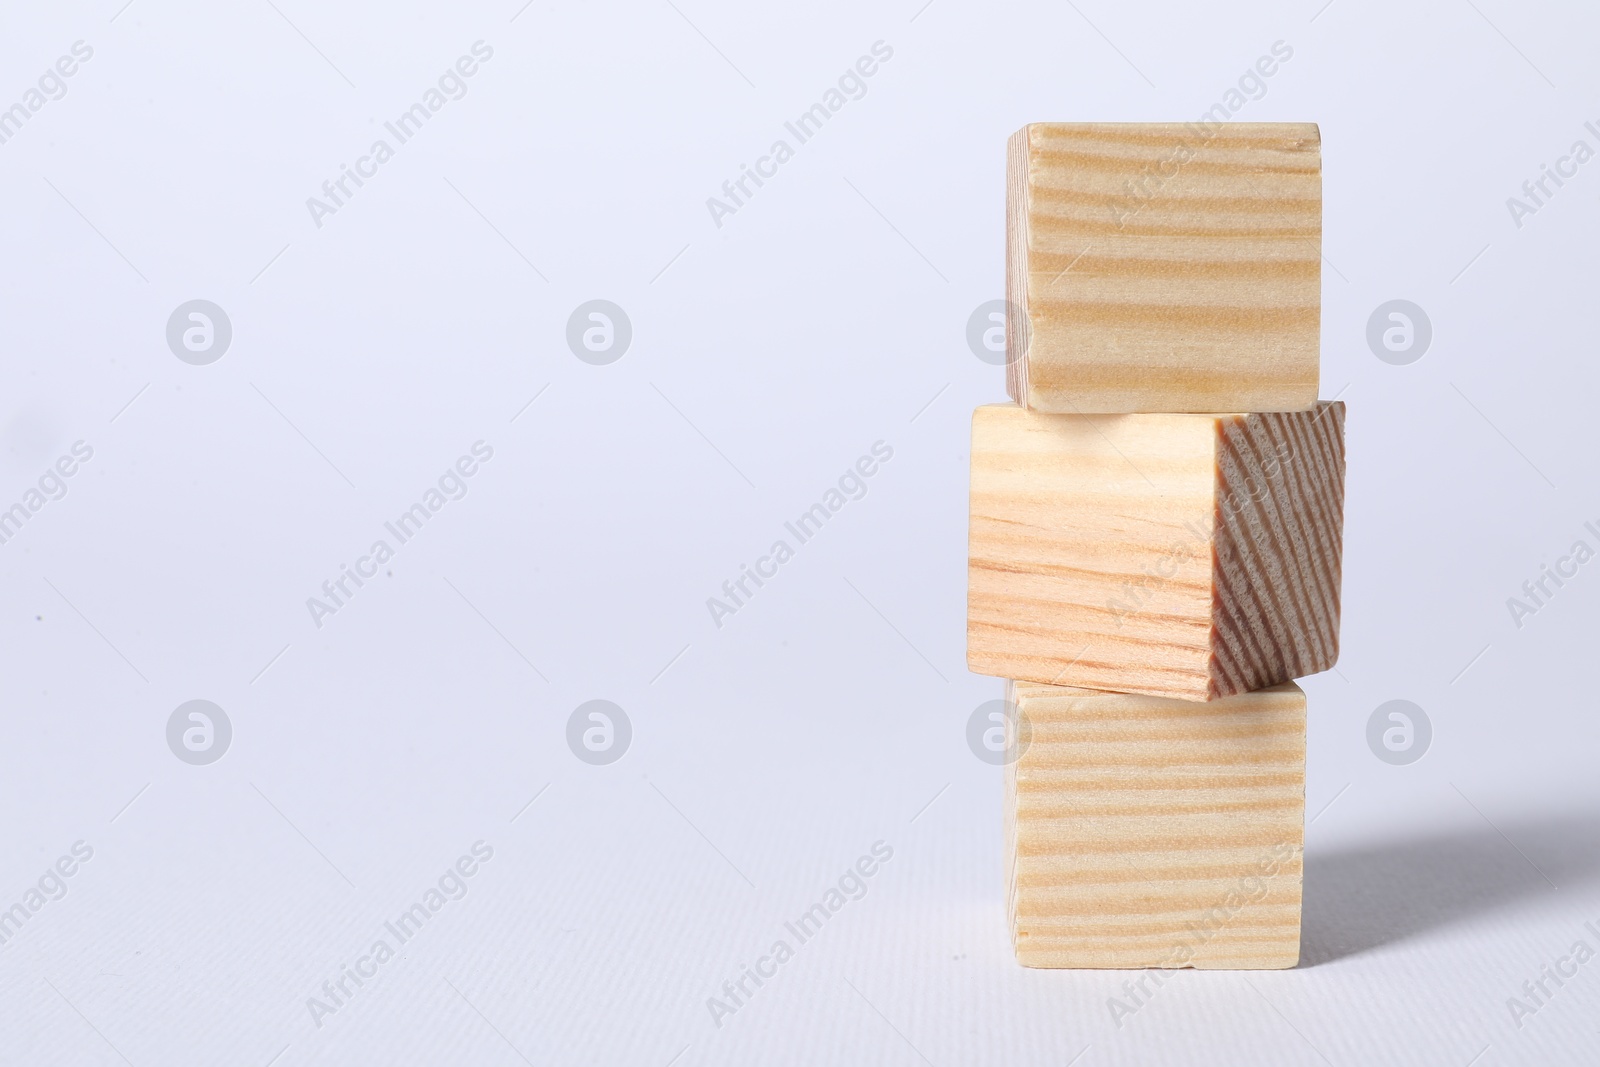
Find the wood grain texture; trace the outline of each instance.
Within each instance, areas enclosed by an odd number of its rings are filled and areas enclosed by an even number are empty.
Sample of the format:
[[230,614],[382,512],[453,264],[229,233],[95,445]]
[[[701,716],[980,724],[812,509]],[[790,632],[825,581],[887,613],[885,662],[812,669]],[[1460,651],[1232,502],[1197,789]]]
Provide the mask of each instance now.
[[1329,669],[1338,658],[1344,465],[1344,404],[1327,401],[1307,412],[1212,415],[1161,414],[1086,416],[1041,414],[1010,404],[979,407],[974,414],[969,532],[968,665],[976,673],[1020,680],[1205,702]]
[[1035,123],[1013,134],[1008,146],[1007,185],[1008,394],[1031,410],[1062,413],[1303,411],[1317,399],[1320,319],[1321,213],[1320,133],[1314,123]]
[[1013,682],[1007,695],[1016,710],[1010,730],[1020,752],[1007,769],[1005,815],[1007,900],[1016,957],[1026,967],[1286,969],[1298,961],[1301,907],[1306,715],[1305,694],[1292,683],[1205,704]]

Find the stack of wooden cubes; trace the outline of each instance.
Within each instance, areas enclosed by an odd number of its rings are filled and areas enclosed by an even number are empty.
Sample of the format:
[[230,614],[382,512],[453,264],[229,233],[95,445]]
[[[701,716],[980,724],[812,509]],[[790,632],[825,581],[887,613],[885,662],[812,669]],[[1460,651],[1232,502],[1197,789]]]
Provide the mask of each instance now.
[[1318,401],[1321,229],[1320,133],[1314,124],[1042,124],[1025,126],[1008,145],[1007,384],[1012,403],[979,407],[973,418],[968,616],[969,668],[1008,680],[1007,897],[1016,957],[1029,967],[1280,968],[1299,960],[1306,722],[1306,697],[1292,679],[1331,668],[1337,659],[1344,471],[1343,403]]

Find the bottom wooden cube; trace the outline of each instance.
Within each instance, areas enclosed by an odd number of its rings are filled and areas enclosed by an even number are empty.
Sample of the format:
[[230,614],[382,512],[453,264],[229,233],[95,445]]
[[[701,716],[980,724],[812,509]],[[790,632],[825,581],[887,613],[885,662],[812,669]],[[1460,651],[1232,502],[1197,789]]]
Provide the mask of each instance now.
[[1006,768],[1006,842],[1008,907],[1016,957],[1025,966],[1056,968],[1160,968],[1271,969],[1295,966],[1300,942],[1306,717],[1305,695],[1293,682],[1205,703],[1014,682],[1007,687],[1014,758]]

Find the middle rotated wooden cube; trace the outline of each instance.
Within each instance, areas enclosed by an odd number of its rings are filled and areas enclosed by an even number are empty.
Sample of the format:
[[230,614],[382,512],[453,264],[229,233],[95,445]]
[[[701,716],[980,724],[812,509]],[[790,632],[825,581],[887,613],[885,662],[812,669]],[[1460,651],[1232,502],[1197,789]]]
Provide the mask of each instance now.
[[1344,466],[1344,404],[1324,401],[1308,411],[1241,414],[1060,415],[1031,412],[1011,403],[979,407],[973,419],[968,598],[968,664],[973,672],[1022,681],[1202,701],[1262,688],[1329,669],[1338,654]]

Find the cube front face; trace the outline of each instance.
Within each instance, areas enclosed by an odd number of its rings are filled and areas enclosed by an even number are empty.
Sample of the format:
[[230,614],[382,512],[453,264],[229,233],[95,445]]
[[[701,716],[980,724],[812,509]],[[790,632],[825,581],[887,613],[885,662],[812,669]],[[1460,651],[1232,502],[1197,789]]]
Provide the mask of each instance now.
[[1321,210],[1320,135],[1315,123],[1109,124],[1036,123],[1014,134],[1008,147],[1007,297],[1013,308],[1008,333],[1008,395],[1032,410],[1066,413],[1285,411],[1306,409],[1317,399],[1320,320]]
[[1009,405],[982,406],[974,413],[969,531],[968,665],[975,673],[1041,683],[1205,701],[1323,671],[1337,658],[1343,491],[1343,404],[1331,403],[1306,412],[1257,415],[1050,416]]
[[1008,905],[1017,960],[1028,967],[1285,969],[1298,962],[1301,903],[1306,708],[1304,694],[1292,683],[1199,706],[1179,701],[1016,683],[1009,692],[1028,741],[1007,771],[1006,836]]
[[1008,404],[979,407],[974,414],[969,539],[968,662],[974,672],[1006,678],[1204,699],[1210,687],[1211,549],[1215,477],[1214,425],[1205,417],[1158,415],[1095,418],[1042,415]]

